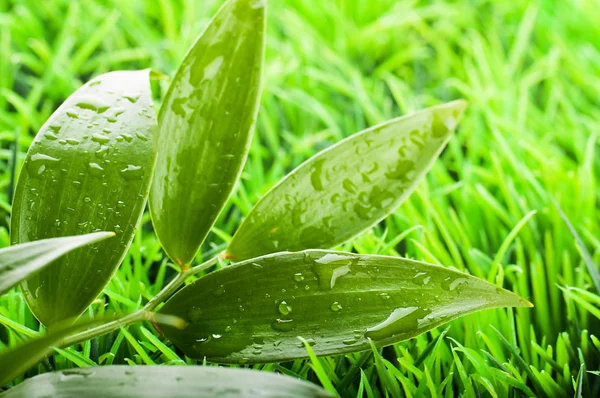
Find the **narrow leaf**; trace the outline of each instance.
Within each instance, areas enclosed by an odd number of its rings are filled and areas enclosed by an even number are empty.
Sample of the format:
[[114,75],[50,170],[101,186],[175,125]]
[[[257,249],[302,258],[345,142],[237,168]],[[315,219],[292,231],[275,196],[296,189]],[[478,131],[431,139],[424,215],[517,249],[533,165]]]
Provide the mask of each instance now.
[[156,124],[149,82],[149,70],[112,72],[93,79],[68,98],[43,126],[29,150],[17,185],[12,217],[12,243],[19,243],[106,230],[116,232],[115,238],[66,255],[22,284],[24,295],[34,315],[47,326],[80,315],[102,290],[124,257],[144,208],[155,158],[151,137]]
[[33,339],[11,350],[0,354],[0,386],[4,385],[25,372],[52,352],[52,346],[57,345],[64,338],[70,334],[85,330],[92,326],[102,322],[98,321],[79,323],[74,325],[67,322],[57,326],[56,329],[38,338]]
[[56,259],[78,248],[101,241],[115,235],[113,232],[98,232],[91,234],[59,238],[47,239],[13,246],[8,248],[0,249],[0,294],[2,294],[32,274],[51,264]]
[[413,114],[395,119],[356,134],[319,153],[298,167],[263,197],[252,210],[234,236],[227,250],[228,257],[241,260],[279,251],[298,251],[306,249],[333,247],[351,238],[380,221],[401,204],[413,191],[429,170],[451,137],[466,106],[466,101],[455,101],[447,104],[426,109]]
[[[68,341],[79,334],[84,333],[89,329],[100,325],[105,326],[111,323],[109,318],[102,318],[75,324],[70,320],[65,321],[57,325],[51,330],[41,337],[33,339],[13,349],[7,351],[0,354],[0,386],[1,386],[21,375],[37,363],[52,353],[56,346],[65,346]],[[134,317],[129,317],[126,323],[120,320],[120,326],[125,326],[128,324],[149,320],[156,324],[167,325],[175,329],[183,327],[184,323],[182,319],[176,317],[146,312],[140,312]],[[56,350],[63,353],[67,351],[56,349]]]
[[50,395],[55,398],[80,397],[95,398],[126,397],[130,398],[163,397],[181,398],[188,397],[201,397],[205,398],[230,396],[234,397],[289,398],[330,397],[326,392],[312,383],[277,374],[247,369],[240,369],[209,367],[170,366],[166,367],[146,366],[107,366],[90,369],[69,370],[44,374],[33,378],[0,395],[3,398],[41,398]]
[[247,155],[258,109],[265,42],[265,0],[228,0],[189,51],[175,76],[160,111],[158,141],[159,153],[150,196],[150,208],[156,232],[166,252],[177,264],[186,265],[191,262],[230,195],[239,176]]
[[590,275],[590,277],[598,294],[600,294],[600,273],[591,255],[587,249],[583,241],[575,228],[568,217],[564,212],[556,200],[552,199],[553,204],[559,213],[561,217],[567,226],[576,243],[577,248],[578,248]]
[[444,267],[400,258],[313,250],[304,252],[274,254],[246,261],[212,273],[187,286],[170,299],[159,312],[176,315],[189,323],[187,327],[179,330],[168,327],[164,329],[166,336],[191,357],[226,363],[254,363],[287,361],[308,356],[296,337],[304,337],[317,355],[333,355],[370,349],[369,338],[379,347],[408,339],[463,315],[488,308],[530,306],[527,301],[508,291],[471,276]]

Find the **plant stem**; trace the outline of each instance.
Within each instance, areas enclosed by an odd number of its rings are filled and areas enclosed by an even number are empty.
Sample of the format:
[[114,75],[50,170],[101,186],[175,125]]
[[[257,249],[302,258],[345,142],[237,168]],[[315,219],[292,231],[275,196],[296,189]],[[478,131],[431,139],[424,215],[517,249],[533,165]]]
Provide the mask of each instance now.
[[194,267],[188,269],[180,273],[159,292],[158,294],[148,301],[144,307],[137,311],[118,319],[73,335],[67,337],[61,342],[60,347],[67,347],[105,334],[110,332],[135,323],[146,320],[153,320],[153,315],[152,311],[162,302],[169,298],[185,281],[189,277],[204,271],[212,266],[218,261],[219,254],[203,263]]

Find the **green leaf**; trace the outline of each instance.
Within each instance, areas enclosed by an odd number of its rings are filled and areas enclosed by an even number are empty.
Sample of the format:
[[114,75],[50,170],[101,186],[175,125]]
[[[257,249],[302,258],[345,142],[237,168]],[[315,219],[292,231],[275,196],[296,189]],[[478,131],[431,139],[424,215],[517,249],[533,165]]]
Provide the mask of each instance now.
[[230,195],[239,176],[247,155],[258,109],[265,42],[265,0],[228,0],[187,54],[172,83],[160,111],[158,141],[159,153],[150,196],[150,207],[155,230],[166,252],[178,264],[187,265],[191,262]]
[[333,355],[370,349],[369,338],[379,347],[411,338],[463,315],[488,308],[530,306],[527,301],[508,291],[471,276],[444,267],[401,258],[314,250],[302,252],[274,254],[246,261],[212,273],[187,286],[170,299],[159,312],[180,317],[190,324],[181,330],[164,327],[165,335],[190,357],[226,363],[256,363],[285,361],[308,356],[296,337],[302,337],[311,343],[316,355]]
[[12,216],[12,243],[21,243],[49,238],[82,234],[103,230],[117,232],[115,238],[66,255],[22,284],[24,295],[34,315],[47,326],[80,315],[102,290],[124,257],[144,208],[155,158],[152,142],[155,119],[149,81],[149,70],[112,72],[93,79],[68,98],[43,126],[29,150],[17,185]]
[[395,119],[353,135],[316,155],[294,170],[259,201],[244,221],[234,236],[227,250],[229,258],[241,260],[279,251],[297,251],[315,248],[330,248],[342,243],[374,225],[399,206],[413,191],[429,170],[449,140],[466,107],[466,101],[455,101],[447,104],[426,109],[413,114]]
[[0,386],[5,384],[24,373],[30,368],[50,354],[54,345],[58,345],[62,339],[69,335],[86,329],[103,321],[97,320],[96,321],[73,324],[66,322],[60,324],[55,329],[39,338],[33,339],[11,350],[4,352],[0,355]]
[[187,397],[260,397],[285,398],[330,397],[325,391],[312,383],[272,373],[247,369],[239,369],[199,366],[195,367],[183,366],[107,366],[90,369],[76,369],[44,374],[33,378],[0,395],[3,398],[42,398],[50,395],[55,398],[80,397],[94,398],[125,397],[131,398],[162,397],[182,398]]
[[98,232],[91,234],[59,238],[47,239],[0,249],[0,294],[2,294],[32,274],[51,264],[56,259],[78,248],[104,240],[115,235],[113,232]]
[[[52,353],[54,349],[58,352],[64,353],[68,351],[58,349],[58,346],[65,346],[71,337],[95,331],[94,326],[99,326],[104,327],[112,323],[110,318],[101,318],[94,320],[73,324],[73,320],[68,320],[56,325],[44,335],[38,338],[35,338],[15,348],[0,354],[0,386],[1,386],[21,375],[37,363]],[[182,319],[168,315],[164,315],[147,312],[140,312],[131,315],[126,322],[123,317],[119,321],[121,328],[131,324],[147,320],[151,320],[155,324],[168,325],[173,328],[183,328],[184,322]],[[125,328],[121,330],[125,333]]]

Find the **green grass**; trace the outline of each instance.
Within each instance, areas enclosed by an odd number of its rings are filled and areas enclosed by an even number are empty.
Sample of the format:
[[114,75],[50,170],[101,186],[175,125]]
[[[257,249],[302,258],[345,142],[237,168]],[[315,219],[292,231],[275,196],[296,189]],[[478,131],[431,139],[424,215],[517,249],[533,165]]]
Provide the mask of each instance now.
[[[459,132],[418,191],[384,222],[343,247],[361,253],[400,255],[454,267],[518,292],[536,305],[534,309],[490,310],[454,321],[447,327],[379,351],[255,367],[315,381],[345,396],[452,396],[460,392],[467,396],[596,396],[600,395],[600,298],[570,231],[551,201],[557,200],[597,264],[600,260],[599,163],[600,98],[600,9],[594,0],[566,1],[513,1],[491,0],[449,1],[345,0],[272,0],[269,11],[266,80],[256,134],[241,183],[202,249],[204,258],[221,250],[256,200],[286,173],[315,152],[352,133],[392,117],[455,98],[465,98],[471,103]],[[153,67],[171,76],[184,53],[221,2],[132,0],[75,2],[66,1],[0,0],[0,240],[8,246],[8,221],[14,142],[18,140],[18,168],[38,128],[64,99],[90,77],[111,70]],[[29,372],[28,377],[47,370],[102,364],[196,364],[159,336],[150,325],[137,326],[64,350]],[[159,247],[147,214],[125,261],[111,283],[93,305],[90,314],[134,312],[176,273]],[[13,346],[40,329],[17,289],[0,298],[0,346]],[[156,82],[157,103],[169,83]]]

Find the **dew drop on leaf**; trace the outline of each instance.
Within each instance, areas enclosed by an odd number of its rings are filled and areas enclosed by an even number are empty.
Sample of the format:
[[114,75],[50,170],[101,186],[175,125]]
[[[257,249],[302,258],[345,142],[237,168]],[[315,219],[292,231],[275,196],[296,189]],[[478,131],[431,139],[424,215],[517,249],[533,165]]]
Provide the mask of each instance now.
[[110,138],[103,135],[98,134],[94,134],[91,139],[96,142],[103,144],[109,142],[110,140]]
[[296,273],[293,278],[296,282],[300,282],[304,280],[304,277],[302,273]]
[[142,168],[143,167],[130,164],[127,167],[121,170],[121,174],[125,180],[134,180],[142,178],[143,174]]
[[279,313],[283,315],[287,315],[291,313],[292,311],[292,307],[285,301],[281,301],[279,305],[278,304],[278,309]]
[[417,323],[416,317],[414,316],[419,308],[414,306],[409,307],[403,307],[397,308],[382,322],[372,327],[368,328],[365,334],[365,337],[375,340],[379,340],[396,335],[410,331],[415,330]]

